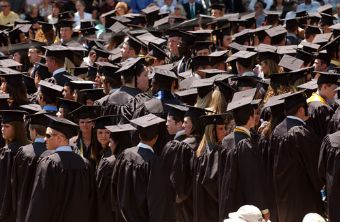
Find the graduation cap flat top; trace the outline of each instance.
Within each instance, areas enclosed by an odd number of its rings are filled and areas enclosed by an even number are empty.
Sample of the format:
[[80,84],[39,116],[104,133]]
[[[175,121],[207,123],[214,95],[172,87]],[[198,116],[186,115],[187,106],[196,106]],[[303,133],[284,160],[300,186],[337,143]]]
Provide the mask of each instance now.
[[180,105],[170,104],[164,104],[169,107],[170,107],[168,114],[169,116],[173,116],[178,117],[183,119],[185,115],[185,114],[189,109],[188,107]]
[[325,43],[329,42],[330,38],[332,37],[332,33],[325,33],[321,34],[316,34],[314,38],[312,43],[317,44]]
[[292,70],[296,70],[300,69],[304,62],[303,60],[287,55],[284,55],[279,63],[279,66],[281,66],[287,69]]
[[234,61],[232,60],[239,59],[248,59],[257,54],[256,52],[243,51],[239,51],[229,57],[226,61],[227,62]]
[[121,73],[129,70],[134,68],[134,66],[138,63],[143,61],[143,59],[139,57],[135,58],[130,58],[126,61],[123,64],[122,62],[122,66],[118,71],[117,69],[116,73]]
[[264,108],[269,107],[274,107],[276,106],[283,105],[284,101],[282,98],[282,95],[277,95],[279,96],[274,96],[270,97],[266,103],[264,104]]
[[165,77],[171,78],[172,79],[177,79],[177,77],[175,73],[171,71],[164,69],[154,68],[154,70],[153,70],[155,74],[155,75],[159,75]]
[[205,115],[200,117],[200,120],[203,126],[212,125],[210,124],[220,125],[225,124],[225,113],[224,115],[222,114],[216,114],[212,115]]
[[313,91],[317,89],[318,87],[317,81],[313,79],[313,80],[310,81],[303,84],[296,86],[300,89],[313,90]]
[[149,114],[135,119],[130,120],[130,122],[140,127],[144,128],[165,122],[165,120],[153,114]]
[[61,92],[63,91],[63,87],[52,83],[44,80],[41,80],[39,83],[40,86],[42,90],[47,89],[58,92],[62,93]]
[[18,62],[14,61],[16,60],[10,59],[2,59],[4,60],[0,60],[0,66],[3,67],[7,68],[10,67],[14,67],[21,66],[22,64]]
[[145,33],[136,37],[145,44],[146,47],[150,42],[151,42],[157,45],[160,45],[166,42],[166,40],[161,38],[159,38],[155,36],[150,33]]
[[193,95],[197,95],[198,91],[197,92],[197,88],[190,88],[192,89],[188,89],[177,91],[175,93],[177,96],[182,97]]
[[265,31],[270,37],[274,37],[279,35],[286,34],[287,32],[287,30],[282,26],[280,25],[266,30]]
[[283,46],[278,46],[277,49],[277,53],[280,54],[294,54],[296,53],[297,45],[287,45]]
[[40,105],[38,104],[29,104],[25,105],[21,105],[20,107],[29,113],[36,113],[40,111],[42,111],[42,109]]
[[109,130],[112,133],[118,133],[132,131],[138,130],[130,124],[119,124],[117,125],[105,126],[105,128]]
[[284,99],[284,104],[286,112],[287,111],[291,109],[297,107],[295,106],[301,105],[305,103],[306,103],[307,95],[306,97],[305,90],[300,90],[302,91],[292,92],[287,93],[283,95],[282,94],[282,99]]
[[93,119],[97,117],[100,113],[100,106],[89,106],[83,105],[69,113],[69,115],[74,117],[75,118],[79,120],[80,119]]
[[94,119],[90,120],[90,122],[94,122],[95,126],[95,129],[105,129],[106,126],[108,126],[112,125],[117,124],[118,121],[121,116],[119,115],[108,115],[104,116],[100,116]]
[[49,123],[48,127],[49,127],[65,135],[66,138],[69,139],[76,135],[77,133],[78,125],[71,121],[64,118],[61,118],[45,114],[49,119],[50,122]]
[[317,78],[317,83],[318,85],[323,84],[338,84],[338,80],[340,79],[340,75],[338,72],[337,74],[335,70],[331,70],[327,72],[319,72],[320,75],[318,79]]
[[24,121],[24,115],[28,113],[27,112],[20,110],[0,110],[0,114],[2,118],[2,123],[4,124],[17,121],[22,122]]
[[[243,97],[239,99],[234,99],[234,101],[229,103],[227,107],[227,111],[231,111],[248,105],[251,105],[251,103],[253,100],[253,98],[248,96],[249,97]],[[235,95],[234,96],[235,98]]]
[[260,44],[256,47],[256,51],[261,52],[275,52],[277,49],[277,47],[272,45],[264,44],[260,43],[262,44]]

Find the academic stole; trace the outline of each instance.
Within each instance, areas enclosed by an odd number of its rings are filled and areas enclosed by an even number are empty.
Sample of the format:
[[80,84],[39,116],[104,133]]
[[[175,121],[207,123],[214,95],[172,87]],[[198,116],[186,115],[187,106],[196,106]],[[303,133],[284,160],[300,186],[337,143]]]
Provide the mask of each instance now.
[[243,133],[249,136],[250,138],[251,134],[250,136],[249,133],[243,129],[236,126],[234,129],[234,133],[235,132]]
[[325,99],[316,93],[313,93],[311,97],[307,99],[307,103],[309,104],[309,103],[318,101],[326,105],[327,105],[327,103]]

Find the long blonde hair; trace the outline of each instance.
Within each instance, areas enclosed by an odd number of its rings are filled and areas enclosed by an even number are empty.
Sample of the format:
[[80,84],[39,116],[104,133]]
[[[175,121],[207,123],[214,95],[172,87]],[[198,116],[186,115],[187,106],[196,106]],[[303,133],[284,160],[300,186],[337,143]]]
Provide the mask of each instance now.
[[215,124],[211,124],[206,126],[205,127],[205,131],[201,141],[196,151],[196,156],[198,157],[205,151],[206,147],[209,143],[212,144],[217,144],[216,137],[216,128],[215,130],[216,125]]
[[197,101],[195,105],[197,107],[201,108],[205,108],[209,107],[210,103],[211,103],[212,95],[212,91],[209,92],[209,93],[202,98],[201,99],[198,95],[197,97]]
[[211,98],[210,104],[208,109],[212,111],[216,114],[226,113],[227,103],[225,99],[224,96],[218,88],[216,88],[213,92]]

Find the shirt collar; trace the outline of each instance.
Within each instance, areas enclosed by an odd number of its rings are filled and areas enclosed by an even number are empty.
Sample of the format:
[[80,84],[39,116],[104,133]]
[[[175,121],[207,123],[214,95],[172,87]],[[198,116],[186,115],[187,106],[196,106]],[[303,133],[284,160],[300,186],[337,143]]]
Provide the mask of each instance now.
[[305,120],[304,122],[301,118],[294,116],[289,115],[288,117],[287,115],[287,118],[297,120],[301,122],[305,125],[306,125]]
[[34,141],[34,142],[39,143],[44,143],[45,141],[45,139],[43,138],[36,138]]
[[44,111],[57,112],[58,110],[56,106],[49,105],[45,105],[43,108]]
[[62,67],[58,69],[53,72],[53,76],[59,73],[64,72],[67,70],[63,67]]
[[69,146],[61,146],[57,148],[56,151],[56,152],[60,151],[58,152],[72,152],[72,148]]
[[154,152],[154,151],[151,146],[148,145],[141,142],[137,145],[137,146],[141,148],[151,150],[152,152],[153,154]]

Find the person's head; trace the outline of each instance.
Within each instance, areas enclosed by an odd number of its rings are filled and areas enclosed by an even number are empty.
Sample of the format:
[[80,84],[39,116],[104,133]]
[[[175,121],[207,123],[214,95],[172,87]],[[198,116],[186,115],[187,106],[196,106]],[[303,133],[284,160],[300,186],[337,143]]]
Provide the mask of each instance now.
[[194,123],[192,122],[191,117],[187,116],[183,118],[185,119],[184,120],[182,126],[186,135],[189,136],[191,135],[194,129]]
[[65,146],[69,144],[68,138],[62,133],[50,127],[48,127],[45,134],[46,148],[49,150],[54,150],[59,147],[61,146]]
[[78,122],[79,126],[80,132],[84,134],[89,134],[91,133],[94,126],[94,123],[92,122],[90,118],[80,118]]
[[328,69],[329,64],[330,66],[330,61],[326,61],[322,59],[318,59],[318,58],[314,60],[314,65],[316,73],[317,72],[326,72]]
[[25,84],[21,81],[20,81],[16,83],[15,84],[10,81],[3,80],[2,83],[1,87],[3,92],[9,94],[11,100],[16,103],[19,104],[25,104],[28,102],[27,95],[27,90]]
[[180,39],[180,37],[176,36],[171,36],[173,37],[169,37],[168,40],[168,48],[171,54],[175,56],[179,56],[178,46]]
[[309,118],[308,110],[307,97],[305,93],[301,91],[299,92],[291,93],[286,95],[284,99],[284,111],[286,116],[295,116],[305,121]]
[[118,2],[116,5],[115,10],[116,8],[116,15],[118,16],[122,16],[128,13],[128,5],[124,2]]
[[31,5],[29,10],[32,17],[37,17],[39,14],[39,8],[37,4],[33,4]]
[[211,16],[215,17],[216,18],[222,17],[224,14],[224,9],[223,5],[215,5],[217,6],[212,6],[211,12]]
[[226,48],[229,48],[229,45],[232,41],[232,35],[231,34],[229,35],[224,35],[222,41],[222,46]]
[[319,94],[325,98],[330,101],[334,100],[335,96],[338,93],[334,90],[338,87],[337,86],[336,84],[328,83],[322,83],[324,84],[319,84],[318,86],[318,90]]
[[200,156],[203,152],[208,144],[212,144],[216,145],[221,144],[221,143],[223,139],[227,134],[226,127],[224,123],[222,124],[210,124],[205,126],[205,130],[203,136],[196,153],[197,156]]
[[267,77],[273,73],[277,73],[279,72],[279,68],[278,64],[274,61],[270,59],[266,59],[261,62],[261,68],[263,72],[265,77]]
[[47,57],[46,58],[46,64],[48,68],[48,70],[51,74],[52,73],[56,70],[60,68],[64,67],[65,59],[65,57],[55,57],[49,56]]
[[37,138],[41,138],[45,137],[46,129],[46,127],[41,125],[33,124],[29,124],[29,127],[28,127],[31,140],[33,141]]
[[254,6],[255,12],[256,15],[260,15],[263,14],[264,7],[264,3],[261,1],[257,1]]
[[64,41],[70,41],[72,39],[73,31],[72,27],[61,27],[60,30],[60,38]]
[[316,213],[309,213],[305,215],[302,222],[326,222],[324,218],[318,214]]
[[174,14],[173,12],[174,16],[179,17],[186,17],[186,11],[185,11],[183,6],[181,5],[183,4],[177,4],[175,7]]
[[34,64],[40,61],[41,57],[40,56],[42,55],[42,51],[36,48],[30,48],[28,51],[28,57],[31,64]]
[[55,2],[54,4],[53,2],[52,9],[52,15],[53,17],[57,17],[61,11],[62,10],[62,6],[61,3],[57,2]]
[[252,70],[253,66],[253,62],[251,58],[247,59],[240,59],[236,60],[236,67],[239,74],[243,74],[244,72]]
[[256,121],[255,114],[253,106],[249,104],[250,105],[243,106],[233,110],[233,117],[236,125],[239,126],[243,126],[247,128],[248,129],[255,127]]
[[122,57],[124,59],[133,58],[137,57],[141,50],[141,47],[139,43],[136,43],[136,41],[130,37],[127,37],[125,40],[121,49]]
[[1,8],[4,15],[8,15],[9,14],[11,10],[11,6],[8,0],[4,0],[2,1],[1,2]]
[[141,141],[152,145],[153,146],[157,141],[159,134],[160,127],[157,123],[157,125],[153,125],[145,128],[140,128],[139,131],[139,137]]
[[124,83],[126,86],[127,84],[131,86],[139,89],[144,92],[146,92],[149,88],[149,82],[148,75],[148,71],[144,65],[140,63],[136,63],[135,66],[136,67],[132,70],[127,70],[126,73],[122,74]]
[[14,122],[3,123],[2,126],[2,137],[5,139],[6,143],[7,144],[8,144],[14,141],[18,141],[20,142],[25,141],[27,140],[25,132],[26,132],[25,128],[24,123],[23,121],[12,121]]
[[108,147],[110,140],[110,131],[107,129],[97,129],[96,132],[96,136],[98,141],[102,147],[103,148],[104,148]]
[[86,5],[84,1],[82,0],[77,0],[75,6],[77,11],[82,13],[83,12],[85,11]]
[[64,88],[63,93],[62,92],[64,98],[69,100],[73,100],[74,98],[74,87],[69,83],[65,83],[64,87],[62,88]]
[[167,119],[167,120],[166,124],[169,135],[174,135],[179,131],[183,130],[182,126],[183,124],[183,118],[181,118],[177,116],[173,116],[168,114]]

